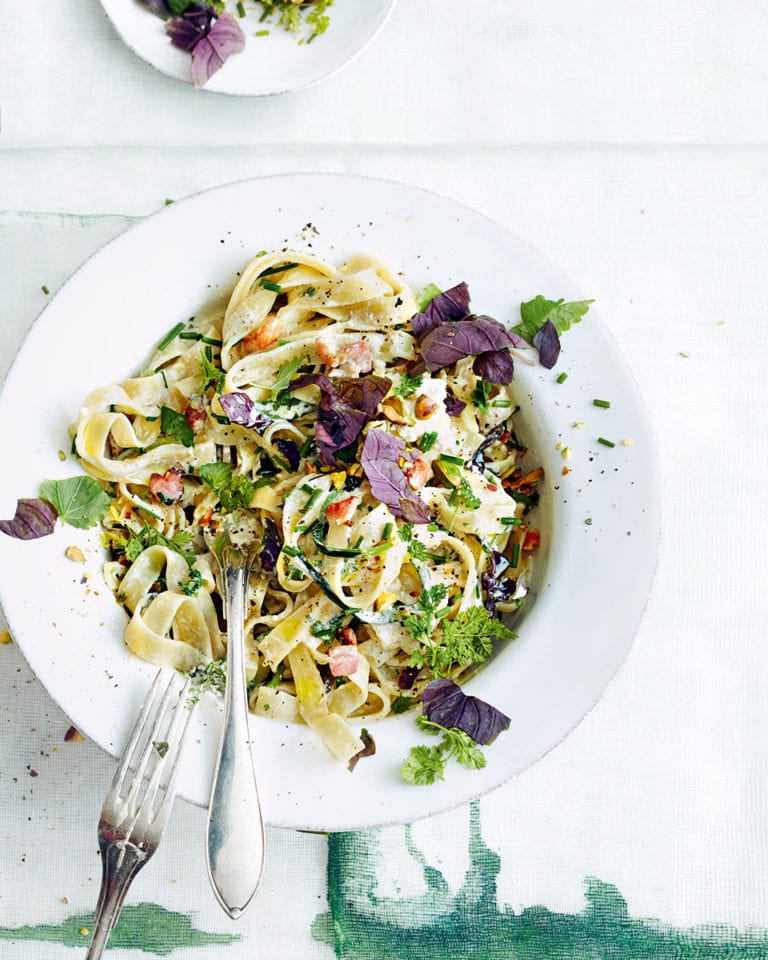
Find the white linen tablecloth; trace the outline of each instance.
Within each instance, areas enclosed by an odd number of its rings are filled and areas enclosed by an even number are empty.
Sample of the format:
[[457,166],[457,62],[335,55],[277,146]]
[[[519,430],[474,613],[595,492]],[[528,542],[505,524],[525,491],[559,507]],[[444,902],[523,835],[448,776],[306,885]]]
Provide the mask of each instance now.
[[[657,437],[665,517],[658,573],[632,653],[598,705],[562,745],[521,776],[469,807],[406,827],[327,837],[269,829],[269,861],[258,901],[236,926],[219,910],[205,880],[202,811],[180,802],[156,858],[134,885],[117,937],[114,956],[304,958],[541,957],[768,957],[768,659],[765,648],[768,331],[768,111],[767,10],[756,0],[726,6],[713,0],[617,5],[607,0],[467,3],[401,0],[380,38],[349,68],[308,91],[273,99],[241,100],[203,94],[159,76],[122,46],[94,0],[32,10],[0,0],[0,375],[5,375],[22,338],[51,292],[101,244],[169,199],[234,179],[278,172],[335,171],[375,175],[421,185],[474,206],[541,250],[597,303],[639,381]],[[68,721],[31,675],[14,644],[0,646],[0,956],[57,960],[83,952],[101,875],[94,828],[114,763],[89,742],[64,743]]]

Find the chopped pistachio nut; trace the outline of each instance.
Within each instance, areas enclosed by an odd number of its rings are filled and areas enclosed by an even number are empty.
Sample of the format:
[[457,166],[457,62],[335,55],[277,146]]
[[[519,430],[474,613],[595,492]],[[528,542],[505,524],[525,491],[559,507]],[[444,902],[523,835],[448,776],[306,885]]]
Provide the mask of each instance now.
[[3,630],[0,634],[0,644],[11,644],[12,640],[9,630]]
[[78,563],[85,563],[85,557],[81,549],[76,546],[71,546],[66,549],[65,554],[66,557],[71,560]]

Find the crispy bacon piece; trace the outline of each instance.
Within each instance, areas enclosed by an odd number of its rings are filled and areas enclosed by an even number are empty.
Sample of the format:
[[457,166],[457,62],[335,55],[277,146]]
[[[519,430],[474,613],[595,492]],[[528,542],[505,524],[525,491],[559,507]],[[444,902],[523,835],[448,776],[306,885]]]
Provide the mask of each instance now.
[[329,654],[329,665],[332,676],[336,677],[353,675],[358,670],[359,659],[356,645],[341,645],[332,648]]
[[207,414],[201,400],[196,398],[196,402],[190,402],[184,411],[184,415],[194,434],[200,433],[204,428],[207,418]]
[[339,365],[341,372],[348,376],[354,376],[371,372],[373,365],[373,358],[371,350],[365,341],[359,340],[344,346],[339,353]]
[[406,479],[412,490],[417,491],[421,490],[432,476],[432,470],[429,464],[417,457],[405,472]]
[[242,341],[242,346],[246,353],[250,353],[262,350],[278,340],[283,331],[283,325],[281,320],[276,316],[270,316],[257,328],[249,333]]
[[350,521],[356,509],[358,502],[358,498],[353,496],[331,503],[326,510],[326,517],[328,521],[337,524],[342,524]]
[[154,499],[166,505],[171,505],[177,502],[183,494],[184,488],[182,471],[174,467],[162,474],[155,473],[151,474],[149,483],[150,491]]
[[355,630],[350,627],[346,627],[337,631],[337,636],[341,643],[349,645],[357,645],[357,636]]
[[541,539],[539,529],[530,529],[526,532],[522,548],[523,552],[531,552],[540,546]]

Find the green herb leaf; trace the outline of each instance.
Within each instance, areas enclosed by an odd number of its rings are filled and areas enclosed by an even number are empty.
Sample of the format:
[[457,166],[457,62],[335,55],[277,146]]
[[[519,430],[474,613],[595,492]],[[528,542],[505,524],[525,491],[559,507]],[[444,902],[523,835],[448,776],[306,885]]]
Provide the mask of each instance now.
[[180,584],[180,587],[183,593],[189,596],[196,596],[203,585],[202,573],[196,568],[191,570],[188,579]]
[[407,372],[404,372],[398,385],[393,391],[393,395],[405,398],[410,398],[422,384],[423,380],[423,374],[412,378]]
[[309,358],[303,355],[297,357],[282,364],[278,369],[276,379],[270,391],[270,399],[273,403],[277,401],[280,393],[287,389],[300,368],[307,362]]
[[180,554],[190,567],[198,557],[190,547],[193,535],[191,531],[186,530],[177,532],[170,538],[145,522],[142,530],[137,533],[132,534],[128,540],[124,542],[123,550],[126,559],[132,562],[147,548],[158,545],[166,547]]
[[513,332],[520,336],[533,346],[533,338],[547,320],[551,320],[559,336],[570,328],[571,324],[580,322],[594,300],[567,302],[562,299],[555,301],[548,300],[540,294],[532,300],[521,304],[520,310],[522,322],[513,328]]
[[466,665],[484,662],[492,654],[494,641],[516,639],[516,634],[500,621],[493,618],[483,606],[474,606],[461,612],[452,620],[441,620],[441,634],[431,642],[425,643],[420,651],[422,662],[435,676],[446,676],[455,665]]
[[437,432],[430,431],[424,433],[417,443],[417,445],[422,452],[428,452],[433,446],[436,441],[438,436]]
[[447,607],[444,614],[441,607],[447,596],[447,590],[444,584],[437,584],[427,589],[423,589],[418,598],[416,604],[410,607],[414,612],[403,620],[403,625],[411,634],[414,638],[422,642],[431,638],[439,619],[448,612]]
[[199,370],[202,382],[201,387],[202,392],[206,391],[209,387],[213,387],[215,393],[221,393],[223,389],[226,376],[225,372],[213,362],[211,347],[206,347],[200,358],[199,365]]
[[186,446],[194,446],[194,433],[191,426],[185,416],[166,406],[161,406],[161,432],[165,435],[171,437]]
[[436,779],[444,779],[444,772],[447,760],[442,751],[440,745],[430,747],[421,745],[411,748],[408,757],[401,766],[400,770],[402,778],[407,782],[416,785],[433,785]]
[[230,511],[236,509],[249,507],[251,501],[256,488],[254,483],[250,481],[242,474],[233,474],[232,464],[215,462],[201,465],[198,470],[198,475],[214,492],[219,499],[223,508]]
[[94,478],[86,476],[79,476],[62,480],[45,480],[40,486],[40,497],[53,505],[62,521],[76,528],[86,529],[96,525],[105,515],[112,499]]

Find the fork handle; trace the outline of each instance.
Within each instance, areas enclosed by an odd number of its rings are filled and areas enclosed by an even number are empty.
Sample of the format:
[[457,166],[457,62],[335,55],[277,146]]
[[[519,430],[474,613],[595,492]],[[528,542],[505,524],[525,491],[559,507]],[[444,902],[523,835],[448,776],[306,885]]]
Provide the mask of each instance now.
[[129,842],[119,839],[102,846],[101,853],[103,870],[101,887],[94,924],[94,931],[87,955],[85,960],[98,960],[102,957],[112,930],[117,922],[128,890],[136,874],[145,864],[148,858],[145,852]]
[[227,636],[227,675],[223,728],[210,801],[207,828],[207,864],[210,881],[220,904],[232,919],[237,919],[248,906],[261,880],[264,862],[264,830],[251,749],[249,728],[244,649],[244,624],[249,573],[249,564],[243,562],[224,565],[223,574],[226,602]]

